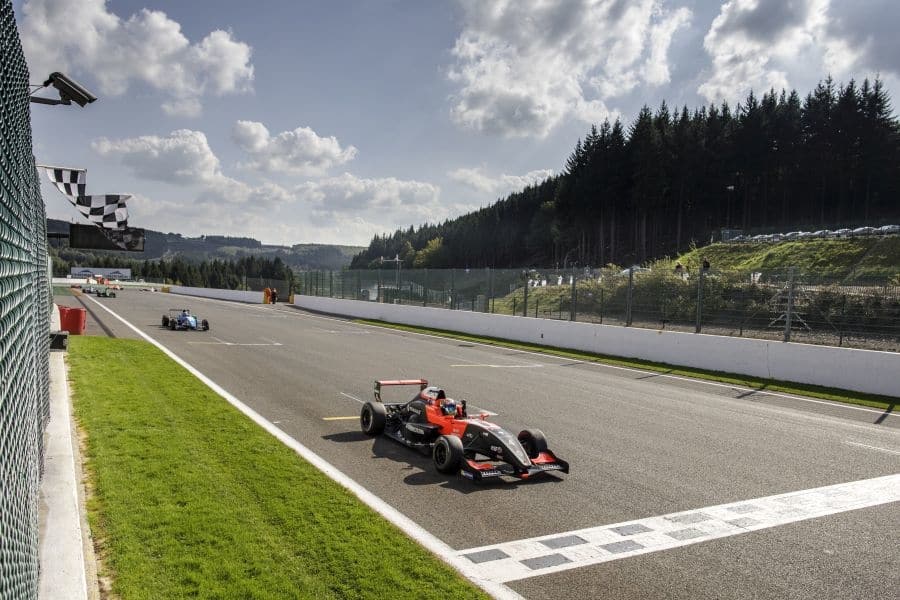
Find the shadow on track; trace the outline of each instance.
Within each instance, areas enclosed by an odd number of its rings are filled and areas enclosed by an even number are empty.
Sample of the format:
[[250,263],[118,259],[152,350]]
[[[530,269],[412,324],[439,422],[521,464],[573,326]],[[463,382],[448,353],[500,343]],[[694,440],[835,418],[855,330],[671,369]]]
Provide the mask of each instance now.
[[325,440],[343,443],[366,442],[372,443],[372,460],[385,459],[404,465],[401,470],[410,472],[403,479],[404,483],[413,486],[436,485],[465,494],[486,490],[513,490],[522,485],[536,485],[564,481],[552,474],[527,480],[521,480],[508,477],[486,482],[476,483],[464,478],[460,475],[453,476],[440,473],[435,470],[430,453],[419,452],[384,437],[371,438],[360,431],[347,431],[323,436]]

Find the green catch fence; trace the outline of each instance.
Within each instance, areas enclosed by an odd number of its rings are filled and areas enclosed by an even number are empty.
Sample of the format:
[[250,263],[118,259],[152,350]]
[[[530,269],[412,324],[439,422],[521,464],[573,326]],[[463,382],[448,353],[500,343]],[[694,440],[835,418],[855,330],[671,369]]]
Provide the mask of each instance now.
[[888,282],[848,283],[790,269],[777,272],[731,272],[713,268],[691,272],[658,266],[652,270],[643,268],[617,269],[402,269],[318,271],[299,273],[294,288],[297,294],[472,311],[603,324],[757,338],[892,351],[900,351],[900,286]]
[[43,462],[43,433],[49,417],[49,321],[51,301],[48,273],[46,219],[33,157],[29,105],[29,74],[22,51],[10,0],[0,0],[0,475],[0,599],[37,598],[38,592],[39,557],[38,550],[39,489]]

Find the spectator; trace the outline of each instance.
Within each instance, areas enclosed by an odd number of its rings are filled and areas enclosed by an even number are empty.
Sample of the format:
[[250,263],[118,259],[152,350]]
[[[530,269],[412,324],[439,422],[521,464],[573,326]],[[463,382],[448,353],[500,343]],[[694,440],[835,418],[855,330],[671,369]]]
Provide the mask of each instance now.
[[674,272],[676,276],[683,277],[683,267],[681,263],[677,261],[674,270]]
[[277,303],[278,294],[278,290],[276,288],[272,288],[271,293],[271,302],[273,305]]
[[702,266],[702,271],[705,273],[709,271],[710,269],[710,264],[709,260],[705,257],[703,257]]

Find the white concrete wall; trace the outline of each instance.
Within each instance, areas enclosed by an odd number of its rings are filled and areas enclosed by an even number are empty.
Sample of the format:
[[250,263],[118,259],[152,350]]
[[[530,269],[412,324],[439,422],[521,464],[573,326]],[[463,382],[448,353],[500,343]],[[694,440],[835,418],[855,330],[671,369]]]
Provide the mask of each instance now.
[[294,305],[316,311],[403,324],[435,328],[616,356],[637,358],[663,363],[891,396],[900,396],[900,353],[882,352],[743,338],[644,329],[471,312],[296,295]]
[[169,293],[218,299],[249,303],[263,304],[263,292],[259,291],[251,291],[229,290],[176,286],[168,286]]

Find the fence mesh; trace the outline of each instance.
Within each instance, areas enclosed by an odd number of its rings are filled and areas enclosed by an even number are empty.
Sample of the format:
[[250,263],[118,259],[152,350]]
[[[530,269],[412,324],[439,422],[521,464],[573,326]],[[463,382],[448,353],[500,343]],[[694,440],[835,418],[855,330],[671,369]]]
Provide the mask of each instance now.
[[392,303],[636,327],[716,334],[893,351],[900,351],[900,286],[885,282],[851,285],[792,270],[773,272],[735,272],[710,269],[692,273],[661,267],[651,269],[551,269],[547,270],[453,269],[429,270],[386,269],[376,270],[317,271],[300,273],[294,290],[299,294]]
[[10,0],[0,0],[0,478],[0,599],[36,598],[38,593],[38,499],[43,460],[43,432],[49,417],[49,313],[51,304],[46,243],[46,220],[33,158],[28,93],[29,75],[21,47]]

